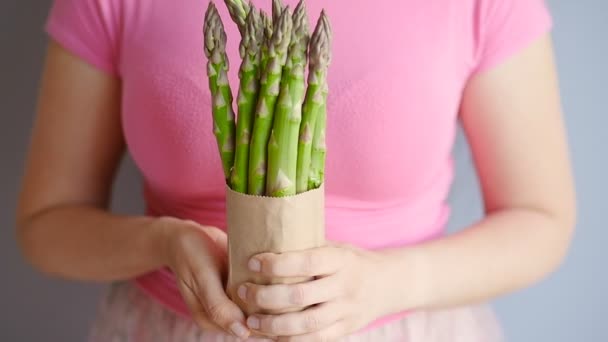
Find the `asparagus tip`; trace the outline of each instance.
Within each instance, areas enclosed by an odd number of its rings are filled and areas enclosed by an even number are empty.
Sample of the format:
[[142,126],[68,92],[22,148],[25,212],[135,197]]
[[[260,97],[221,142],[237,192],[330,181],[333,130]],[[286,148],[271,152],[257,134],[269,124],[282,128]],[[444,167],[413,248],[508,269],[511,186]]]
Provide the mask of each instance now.
[[331,61],[331,29],[328,18],[323,10],[317,23],[311,38],[310,49],[310,62],[311,68],[320,69],[327,68]]
[[239,51],[241,58],[245,58],[245,54],[249,51],[254,54],[257,50],[263,39],[263,33],[262,28],[260,24],[261,20],[259,13],[255,8],[252,3],[246,18],[246,23],[239,47]]
[[324,8],[321,12],[320,17],[327,35],[331,42],[332,35],[332,31],[330,21],[328,16],[326,13],[325,9]]
[[206,56],[209,58],[213,57],[214,52],[223,53],[225,52],[227,37],[218,11],[213,1],[210,1],[205,14],[204,25],[203,32],[204,30],[204,48]]
[[273,26],[271,17],[265,12],[261,10],[260,9],[260,13],[261,21],[263,25],[263,30],[265,39],[268,41],[271,39],[273,30]]
[[305,10],[306,5],[304,0],[299,0],[294,10],[294,13],[296,13],[300,11]]
[[304,0],[300,0],[294,10],[293,15],[293,31],[298,33],[304,35],[308,36],[309,27],[308,26],[308,19],[306,7]]
[[280,17],[285,6],[282,1],[283,0],[273,0],[272,3],[272,18],[273,22],[278,22],[280,19]]
[[252,5],[248,0],[224,0],[225,4],[228,9],[230,16],[237,26],[242,36],[244,33],[246,22],[246,17]]
[[271,52],[274,48],[276,53],[285,53],[289,45],[290,40],[291,36],[291,32],[293,27],[293,21],[289,10],[289,6],[286,6],[283,10],[281,15],[279,21],[274,24],[273,32],[271,42]]

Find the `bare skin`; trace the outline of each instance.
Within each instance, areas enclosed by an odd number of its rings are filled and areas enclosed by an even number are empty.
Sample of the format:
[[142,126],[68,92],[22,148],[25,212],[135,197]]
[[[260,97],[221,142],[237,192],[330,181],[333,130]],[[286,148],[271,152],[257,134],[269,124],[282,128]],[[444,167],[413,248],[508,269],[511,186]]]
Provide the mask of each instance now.
[[44,69],[36,121],[26,167],[17,215],[18,239],[24,255],[34,266],[45,273],[70,279],[89,281],[112,281],[128,279],[166,265],[176,273],[181,293],[198,323],[206,329],[219,330],[243,336],[250,334],[244,326],[244,314],[226,295],[223,289],[222,280],[226,265],[226,237],[224,232],[214,227],[204,227],[192,222],[167,217],[155,218],[112,215],[107,209],[113,178],[126,147],[121,133],[119,109],[120,89],[119,81],[91,67],[56,44],[50,44]]
[[411,247],[371,252],[351,246],[334,245],[302,252],[254,256],[251,262],[253,268],[274,277],[316,276],[321,278],[304,284],[264,286],[246,283],[240,292],[246,300],[270,309],[282,309],[319,304],[300,312],[281,315],[257,315],[248,318],[248,326],[265,334],[280,336],[280,341],[332,341],[360,329],[380,316],[405,310],[443,308],[482,302],[530,285],[542,279],[557,268],[565,257],[573,234],[575,219],[575,196],[560,105],[557,80],[550,38],[545,37],[505,63],[470,80],[464,93],[461,116],[472,150],[482,186],[486,217],[456,235]]
[[[321,277],[305,284],[265,286],[245,283],[241,292],[247,300],[274,309],[319,305],[300,312],[273,316],[251,316],[247,321],[253,330],[288,341],[335,340],[356,330],[382,315],[408,309],[440,308],[479,302],[528,286],[545,277],[559,266],[568,250],[575,223],[575,197],[562,118],[551,41],[545,37],[505,63],[470,80],[464,93],[461,117],[471,145],[483,191],[486,216],[476,224],[453,236],[411,247],[379,251],[365,251],[352,246],[334,245],[298,253],[264,254],[254,257],[250,263],[253,268],[276,277],[297,275]],[[37,118],[18,210],[18,236],[24,254],[35,267],[47,273],[71,279],[101,281],[128,279],[164,265],[170,266],[178,277],[183,296],[201,326],[231,331],[235,322],[246,323],[243,314],[226,296],[221,286],[222,273],[225,269],[225,235],[217,229],[171,218],[127,217],[110,214],[107,207],[113,177],[125,147],[120,128],[119,107],[120,82],[97,71],[57,46],[51,45],[46,63]]]

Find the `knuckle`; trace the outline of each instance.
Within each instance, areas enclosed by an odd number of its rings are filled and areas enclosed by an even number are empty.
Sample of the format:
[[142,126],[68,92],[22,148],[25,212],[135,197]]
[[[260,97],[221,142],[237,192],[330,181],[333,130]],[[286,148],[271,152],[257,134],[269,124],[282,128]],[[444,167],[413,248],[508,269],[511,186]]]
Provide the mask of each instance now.
[[264,262],[266,267],[264,268],[267,270],[267,274],[271,276],[276,276],[280,275],[281,269],[281,265],[279,260],[278,259],[267,257],[269,258],[265,258]]
[[210,320],[219,324],[223,324],[229,316],[230,310],[230,306],[226,303],[218,303],[216,304],[210,305],[206,308],[206,312]]
[[313,253],[309,253],[304,256],[302,263],[302,271],[306,274],[312,274],[314,271],[316,263],[315,257]]
[[186,219],[182,222],[186,225],[195,226],[199,226],[198,223],[193,220],[189,219]]
[[263,289],[253,287],[249,289],[252,291],[252,300],[255,305],[262,307],[266,304],[267,300],[268,297],[266,293],[267,291]]
[[284,320],[278,317],[267,316],[260,319],[260,326],[265,332],[276,335],[283,334],[288,330],[288,326]]
[[321,325],[317,316],[313,314],[308,314],[304,316],[304,324],[305,328],[309,331],[317,331]]
[[267,318],[267,327],[269,331],[277,333],[281,331],[282,325],[283,325],[279,319],[273,318]]
[[256,256],[256,258],[260,263],[260,267],[261,267],[260,271],[263,273],[270,273],[271,270],[273,266],[273,262],[268,254],[260,254]]
[[293,286],[290,292],[290,302],[295,305],[305,305],[306,297],[306,291],[303,285],[298,284]]

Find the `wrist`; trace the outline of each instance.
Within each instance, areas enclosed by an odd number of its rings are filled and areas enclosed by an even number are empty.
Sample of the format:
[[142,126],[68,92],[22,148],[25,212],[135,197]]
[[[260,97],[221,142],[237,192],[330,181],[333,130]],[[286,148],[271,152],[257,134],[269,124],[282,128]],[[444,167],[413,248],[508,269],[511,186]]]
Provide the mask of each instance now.
[[171,266],[175,253],[176,236],[180,234],[176,230],[181,226],[177,223],[177,219],[166,217],[158,217],[160,218],[155,218],[151,226],[150,233],[153,258],[156,258],[156,262],[162,266]]
[[384,287],[382,292],[386,294],[386,308],[387,314],[391,314],[411,310],[415,310],[420,309],[426,306],[431,291],[429,270],[423,249],[416,247],[407,247],[399,249],[390,249],[382,251],[381,254],[384,259],[383,276],[382,275]]

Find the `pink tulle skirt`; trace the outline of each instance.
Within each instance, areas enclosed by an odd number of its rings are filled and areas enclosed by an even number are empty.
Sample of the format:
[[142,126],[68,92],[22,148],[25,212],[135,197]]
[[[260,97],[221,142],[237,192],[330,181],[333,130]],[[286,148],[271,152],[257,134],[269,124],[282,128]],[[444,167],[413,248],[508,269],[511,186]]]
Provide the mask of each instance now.
[[[91,333],[89,342],[237,342],[235,338],[229,335],[215,332],[202,331],[196,324],[173,313],[143,293],[135,286],[130,283],[119,283],[110,287],[103,297]],[[368,341],[381,342],[496,342],[504,340],[501,330],[492,310],[484,305],[480,305],[435,311],[417,312],[374,329],[343,338],[342,342]]]

